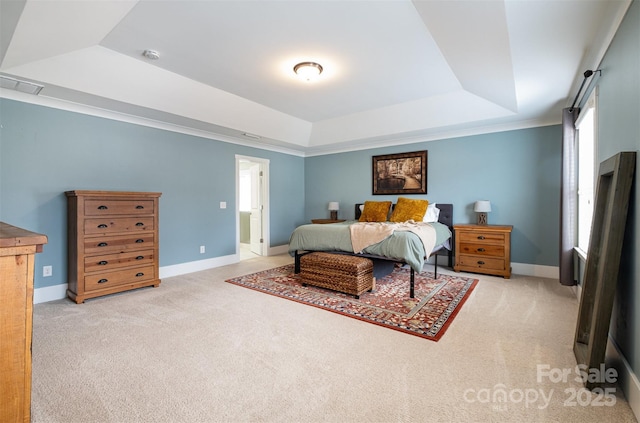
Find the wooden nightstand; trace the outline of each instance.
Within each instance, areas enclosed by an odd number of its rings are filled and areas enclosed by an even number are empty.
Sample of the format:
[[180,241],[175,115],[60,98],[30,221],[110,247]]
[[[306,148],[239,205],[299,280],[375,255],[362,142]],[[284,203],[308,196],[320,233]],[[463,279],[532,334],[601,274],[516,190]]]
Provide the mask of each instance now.
[[310,221],[314,224],[327,224],[344,222],[346,220],[344,219],[313,219]]
[[512,225],[487,225],[459,224],[454,226],[455,242],[455,259],[454,272],[463,271],[495,275],[510,278],[511,273],[510,242]]

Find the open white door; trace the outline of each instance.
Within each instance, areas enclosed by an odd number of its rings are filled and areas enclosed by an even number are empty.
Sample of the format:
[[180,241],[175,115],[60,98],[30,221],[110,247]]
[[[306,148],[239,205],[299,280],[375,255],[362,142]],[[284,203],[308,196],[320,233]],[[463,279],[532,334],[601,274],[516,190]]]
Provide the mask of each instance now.
[[269,254],[270,237],[269,230],[269,159],[236,155],[236,221],[237,247],[236,251],[240,260],[248,259],[260,255],[264,256]]
[[251,163],[250,169],[251,179],[251,198],[250,221],[250,250],[254,253],[260,255],[264,255],[263,250],[264,241],[262,227],[262,220],[263,204],[262,200],[263,180],[263,172],[259,163]]

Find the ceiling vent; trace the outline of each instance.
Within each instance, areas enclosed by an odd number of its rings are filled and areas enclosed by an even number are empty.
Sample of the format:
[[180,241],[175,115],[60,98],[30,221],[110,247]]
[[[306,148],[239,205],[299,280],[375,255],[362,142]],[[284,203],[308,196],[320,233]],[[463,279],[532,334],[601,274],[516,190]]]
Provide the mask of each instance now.
[[38,95],[44,86],[30,82],[24,81],[1,75],[0,76],[0,87],[14,90],[34,95]]
[[249,133],[244,132],[242,135],[248,138],[254,139],[258,140],[262,138],[261,136]]

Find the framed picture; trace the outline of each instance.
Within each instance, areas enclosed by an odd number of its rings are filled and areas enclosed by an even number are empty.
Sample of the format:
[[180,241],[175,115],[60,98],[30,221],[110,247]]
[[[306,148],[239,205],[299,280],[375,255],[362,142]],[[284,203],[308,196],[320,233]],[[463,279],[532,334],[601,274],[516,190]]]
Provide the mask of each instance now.
[[372,182],[372,191],[373,195],[393,194],[427,194],[427,150],[407,153],[373,156],[372,159],[372,169],[373,173]]

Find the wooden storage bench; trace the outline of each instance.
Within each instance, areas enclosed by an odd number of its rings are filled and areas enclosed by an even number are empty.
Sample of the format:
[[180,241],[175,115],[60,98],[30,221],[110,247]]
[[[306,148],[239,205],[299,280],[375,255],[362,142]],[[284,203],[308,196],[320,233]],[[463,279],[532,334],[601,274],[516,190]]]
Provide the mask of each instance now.
[[352,295],[358,300],[359,295],[374,288],[373,263],[370,259],[349,255],[318,252],[313,252],[300,257],[300,275],[304,286],[311,285],[330,289]]

